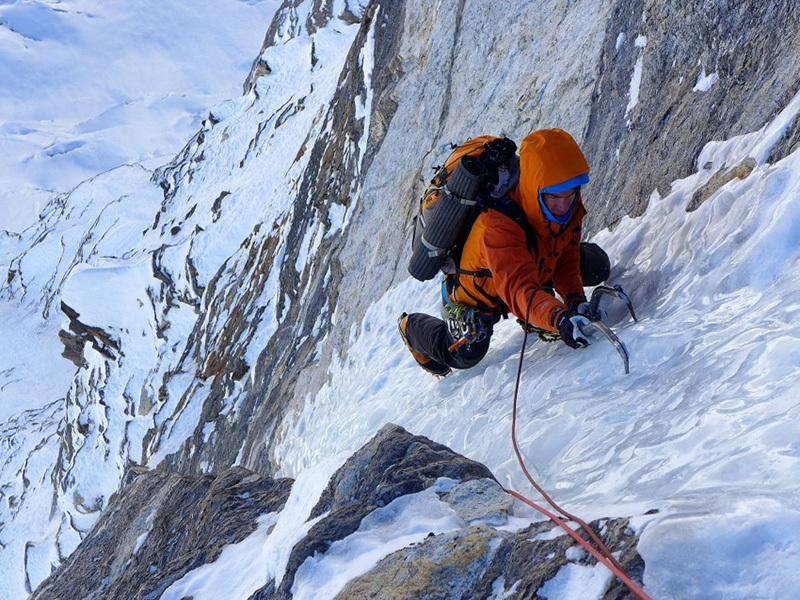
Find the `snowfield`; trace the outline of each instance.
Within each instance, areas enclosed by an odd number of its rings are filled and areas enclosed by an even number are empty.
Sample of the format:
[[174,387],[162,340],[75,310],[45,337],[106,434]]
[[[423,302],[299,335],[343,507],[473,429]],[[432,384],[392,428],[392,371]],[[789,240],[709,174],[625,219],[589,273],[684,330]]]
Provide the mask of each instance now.
[[0,156],[0,204],[3,216],[0,229],[19,232],[36,222],[38,214],[53,195],[69,191],[84,180],[125,163],[168,162],[194,134],[211,106],[238,95],[280,1],[276,0],[205,0],[161,2],[150,0],[112,5],[96,0],[6,0],[0,3]]

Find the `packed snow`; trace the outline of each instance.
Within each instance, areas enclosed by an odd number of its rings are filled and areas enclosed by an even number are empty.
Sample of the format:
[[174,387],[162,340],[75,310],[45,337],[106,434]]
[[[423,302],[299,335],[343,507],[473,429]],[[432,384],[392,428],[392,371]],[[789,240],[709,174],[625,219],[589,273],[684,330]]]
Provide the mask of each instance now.
[[697,92],[705,92],[709,90],[719,78],[718,74],[715,72],[707,75],[704,67],[701,72],[698,76],[696,83],[692,91]]
[[[799,466],[800,302],[800,151],[769,165],[769,152],[800,110],[799,94],[772,123],[751,134],[708,144],[699,157],[695,174],[676,182],[663,198],[654,193],[646,213],[594,236],[613,258],[612,279],[631,295],[639,320],[634,324],[619,303],[608,302],[609,323],[631,352],[629,376],[611,345],[602,340],[579,352],[560,344],[530,343],[523,363],[517,433],[528,468],[560,505],[584,519],[632,515],[646,566],[644,588],[653,598],[798,598]],[[42,212],[42,232],[64,222],[57,241],[0,233],[0,266],[4,272],[21,267],[15,258],[25,249],[24,268],[0,293],[0,330],[5,340],[28,334],[20,345],[0,351],[0,463],[4,480],[0,481],[0,599],[19,600],[76,546],[98,515],[74,511],[73,497],[106,499],[118,484],[126,459],[139,456],[146,427],[168,418],[166,409],[150,423],[135,406],[155,357],[167,352],[154,337],[153,312],[144,309],[153,239],[135,240],[151,223],[162,198],[145,167],[126,166],[77,188],[68,208],[54,201]],[[253,535],[226,549],[216,562],[189,573],[164,593],[163,598],[245,598],[282,572],[292,545],[310,528],[309,514],[332,473],[385,423],[393,422],[487,465],[503,485],[539,501],[517,464],[510,438],[512,395],[523,334],[512,319],[497,326],[491,351],[479,366],[438,381],[418,368],[396,333],[396,319],[402,311],[439,312],[438,285],[409,279],[378,298],[362,322],[352,326],[350,351],[331,369],[329,384],[307,399],[283,427],[278,455],[283,474],[297,479],[284,511],[262,516]],[[159,162],[194,132],[212,93],[200,86],[193,91],[113,92],[111,104],[77,117],[77,105],[45,132],[43,123],[58,94],[54,90],[0,131],[17,185],[33,204],[122,162]],[[332,598],[349,581],[398,547],[462,525],[431,490],[396,500],[354,534],[302,565],[295,584],[296,597]],[[61,301],[81,307],[85,320],[115,324],[106,331],[124,341],[126,364],[112,374],[100,354],[87,349],[87,377],[110,382],[105,405],[75,405],[82,378],[70,385],[76,367],[61,358],[57,330],[67,324],[58,307]],[[48,13],[43,2],[0,4],[0,48],[56,53],[75,39],[91,39],[92,7]],[[84,421],[103,425],[88,434],[115,440],[115,453],[80,453],[83,464],[70,466],[80,477],[55,496],[49,484],[58,461],[66,413],[78,412]],[[200,278],[208,278],[236,249],[247,228],[242,222],[264,216],[242,202],[239,223],[222,220],[193,249]],[[538,592],[551,600],[598,597],[611,576],[603,567],[583,567],[571,564]],[[684,208],[718,170],[731,168],[750,158],[756,165],[750,174],[726,183],[693,213]],[[196,423],[200,390],[166,438],[150,466],[180,445]],[[108,156],[113,140],[88,134],[102,129],[126,138],[131,127],[143,130],[142,146],[123,144],[131,153],[107,163],[89,159]],[[321,70],[353,35],[343,28],[316,39]],[[309,39],[301,39],[275,60],[276,77],[297,78],[290,52],[307,52]],[[242,57],[234,80],[238,86],[266,30],[260,23]],[[170,336],[187,336],[194,317],[176,306]],[[243,113],[242,102],[232,101],[212,108],[221,121]],[[540,516],[521,505],[506,526],[513,530]],[[170,105],[160,126],[138,118],[161,105]],[[317,86],[307,102],[323,103],[336,78]],[[333,212],[334,233],[351,226],[344,209]],[[270,12],[263,2],[235,2],[236,10]],[[176,388],[200,387],[188,372],[169,383]],[[245,173],[230,182],[248,190],[260,186]],[[307,255],[313,254],[318,233],[311,230],[302,240]],[[514,582],[497,582],[495,598],[508,598]],[[311,127],[305,122],[285,134],[302,140]],[[267,321],[251,352],[256,355],[272,324]],[[178,32],[199,35],[203,23],[191,22]],[[76,125],[103,115],[103,129]],[[226,4],[203,13],[201,21],[232,8]],[[232,124],[230,145],[247,144]],[[630,99],[634,108],[640,82],[633,78]],[[183,256],[175,249],[172,266],[179,271]],[[30,222],[30,211],[20,209],[18,223]],[[100,239],[83,239],[91,223]],[[169,134],[156,143],[149,136],[162,129]],[[167,64],[182,71],[182,58],[171,58]],[[241,573],[232,591],[231,569]],[[109,315],[110,303],[127,309]],[[588,184],[586,197],[601,193]],[[710,75],[697,84],[713,85]]]
[[[644,50],[647,44],[647,40],[646,36],[640,35],[634,40],[634,45],[637,49],[638,55],[634,68],[630,83],[629,92],[629,101],[626,107],[625,115],[626,119],[638,103],[644,63]],[[617,43],[617,51],[621,47],[624,42],[624,35],[619,35]],[[630,120],[627,125],[630,127]]]
[[0,3],[0,133],[1,229],[18,232],[36,222],[38,213],[54,194],[67,192],[88,178],[125,163],[170,160],[197,129],[210,108],[222,100],[239,95],[253,59],[257,55],[279,0],[183,0],[166,3],[153,0],[111,4],[93,0],[6,0]]

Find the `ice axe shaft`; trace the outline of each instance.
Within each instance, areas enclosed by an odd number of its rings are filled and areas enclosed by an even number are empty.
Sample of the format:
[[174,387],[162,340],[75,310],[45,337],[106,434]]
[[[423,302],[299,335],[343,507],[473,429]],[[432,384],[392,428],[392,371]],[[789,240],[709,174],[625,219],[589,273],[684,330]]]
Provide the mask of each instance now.
[[623,361],[625,374],[629,374],[629,355],[627,349],[624,344],[610,328],[599,320],[594,320],[580,330],[589,336],[594,331],[599,331],[615,348]]

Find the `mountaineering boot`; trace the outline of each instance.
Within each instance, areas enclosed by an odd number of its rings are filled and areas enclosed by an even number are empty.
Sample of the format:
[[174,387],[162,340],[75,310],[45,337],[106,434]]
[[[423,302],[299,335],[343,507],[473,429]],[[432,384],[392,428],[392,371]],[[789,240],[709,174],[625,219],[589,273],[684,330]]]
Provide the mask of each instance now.
[[451,372],[450,368],[425,356],[413,348],[409,343],[407,339],[406,332],[408,321],[408,317],[407,313],[403,313],[398,320],[398,328],[402,339],[414,358],[422,369],[438,377],[443,377],[447,375]]

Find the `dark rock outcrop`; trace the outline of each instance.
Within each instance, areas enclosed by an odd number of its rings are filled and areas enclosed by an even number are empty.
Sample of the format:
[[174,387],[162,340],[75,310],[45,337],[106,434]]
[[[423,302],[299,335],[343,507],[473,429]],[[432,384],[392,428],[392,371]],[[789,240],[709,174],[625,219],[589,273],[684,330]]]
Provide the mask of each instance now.
[[[390,554],[367,573],[352,580],[336,597],[343,600],[369,598],[403,599],[487,598],[498,581],[504,581],[507,589],[525,590],[519,597],[533,597],[538,589],[571,560],[566,552],[577,545],[566,533],[537,540],[537,535],[549,532],[556,527],[552,522],[540,522],[513,534],[497,527],[504,526],[513,509],[513,498],[505,492],[485,466],[456,454],[446,447],[420,436],[415,436],[395,425],[387,425],[335,473],[311,514],[311,518],[324,516],[293,549],[280,587],[270,584],[252,596],[250,600],[289,600],[296,572],[306,560],[324,554],[333,543],[357,531],[367,515],[401,497],[428,489],[441,477],[459,482],[447,492],[437,492],[442,502],[447,503],[464,524],[461,528],[430,536],[423,541]],[[636,576],[641,577],[644,564],[635,549],[637,538],[627,527],[626,518],[594,524],[611,550],[622,554],[621,562]],[[587,555],[577,560],[581,564],[593,564],[595,560]],[[613,582],[609,587],[609,595],[616,588]]]
[[348,507],[353,497],[359,497],[370,509],[385,506],[400,496],[419,492],[433,484],[441,476],[463,481],[484,478],[495,479],[485,466],[455,454],[447,447],[420,436],[414,436],[397,425],[385,425],[371,441],[355,454],[337,471],[312,512],[311,517]]
[[[553,523],[545,520],[512,534],[501,532],[484,525],[470,527],[430,537],[423,542],[390,555],[364,576],[353,579],[337,596],[337,600],[365,600],[379,597],[386,600],[467,600],[479,600],[491,597],[499,592],[509,594],[508,598],[538,598],[537,592],[565,566],[571,564],[590,566],[596,564],[596,560],[583,550],[578,551],[577,543],[567,535],[552,536]],[[602,532],[602,538],[612,551],[621,553],[620,562],[628,575],[640,582],[644,572],[644,563],[636,551],[637,536],[628,528],[628,519],[616,519],[609,521],[589,523],[592,528]],[[603,595],[604,600],[633,597],[627,587],[614,577]]]
[[288,497],[293,481],[286,479],[276,480],[261,477],[243,468],[231,468],[219,474],[190,479],[159,469],[152,471],[135,470],[129,473],[130,483],[123,488],[80,546],[51,577],[44,581],[32,596],[30,600],[81,600],[115,598],[157,599],[168,586],[188,572],[217,558],[225,545],[237,543],[255,530],[257,517],[263,514],[281,511]]
[[85,366],[85,361],[83,353],[84,344],[91,343],[92,347],[104,356],[113,360],[119,351],[119,343],[101,328],[88,326],[80,321],[80,315],[62,301],[61,310],[69,319],[69,331],[59,330],[59,338],[64,346],[63,357],[69,360],[79,368]]
[[[508,526],[514,503],[486,467],[424,437],[413,435],[396,425],[387,425],[333,475],[307,520],[319,519],[293,546],[279,583],[271,579],[250,600],[290,600],[298,571],[307,561],[319,561],[333,544],[357,532],[365,520],[397,500],[431,490],[457,525],[390,553],[364,574],[351,579],[337,595],[338,599],[397,598],[410,599],[487,598],[497,591],[514,591],[514,597],[531,598],[567,564],[592,565],[595,561],[589,554],[578,550],[575,541],[547,520],[515,530]],[[218,475],[189,479],[160,470],[129,472],[129,481],[79,547],[60,568],[37,589],[31,600],[79,600],[107,598],[157,599],[169,586],[192,570],[217,560],[225,545],[238,543],[254,531],[258,516],[284,510],[293,481],[263,478],[242,468],[232,468]],[[591,523],[633,578],[641,581],[645,564],[636,552],[637,539],[625,518]],[[627,589],[612,578],[604,598],[626,598]]]
[[[447,477],[463,482],[484,478],[494,481],[494,477],[485,466],[453,453],[450,449],[421,436],[415,436],[395,425],[387,425],[382,428],[372,440],[350,458],[334,475],[311,513],[311,518],[325,515],[293,549],[289,561],[286,574],[280,587],[269,594],[257,594],[253,600],[265,600],[269,598],[289,598],[295,572],[306,559],[318,552],[324,552],[333,542],[343,539],[357,530],[364,518],[374,510],[385,506],[402,496],[419,492],[429,487],[440,477]],[[501,487],[494,482],[498,491]]]

